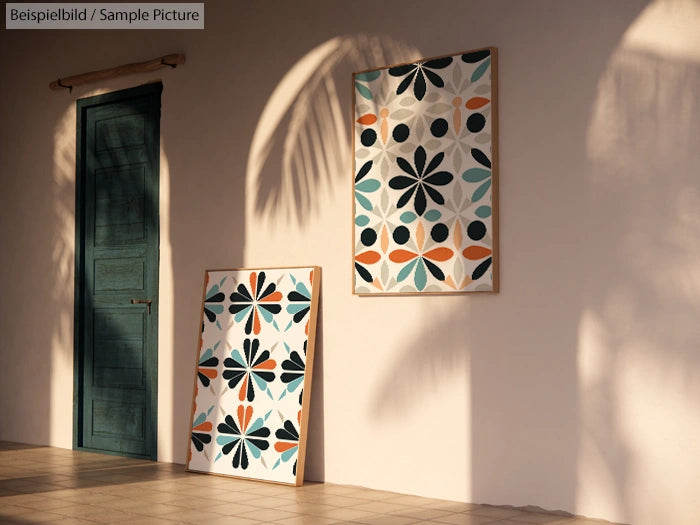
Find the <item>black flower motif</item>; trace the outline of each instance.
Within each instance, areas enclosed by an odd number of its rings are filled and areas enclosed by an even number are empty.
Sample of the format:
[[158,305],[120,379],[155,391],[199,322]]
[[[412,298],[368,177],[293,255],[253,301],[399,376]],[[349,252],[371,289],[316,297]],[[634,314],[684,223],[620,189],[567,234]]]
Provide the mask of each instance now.
[[396,93],[401,94],[408,88],[415,79],[414,88],[414,94],[417,100],[422,100],[426,92],[426,78],[434,85],[440,88],[444,87],[444,82],[440,76],[430,69],[443,69],[452,63],[452,57],[445,57],[426,61],[420,61],[410,64],[389,68],[388,72],[391,76],[398,77],[406,76],[397,88]]
[[445,171],[434,172],[445,157],[444,153],[440,152],[432,158],[426,168],[426,153],[424,148],[420,145],[416,150],[414,156],[415,169],[405,158],[397,157],[396,161],[398,165],[407,175],[398,175],[389,180],[389,186],[394,189],[405,190],[395,205],[400,208],[406,205],[415,193],[414,206],[417,215],[422,216],[426,209],[427,204],[426,193],[436,203],[441,205],[445,203],[444,196],[432,186],[445,186],[453,180],[453,175]]

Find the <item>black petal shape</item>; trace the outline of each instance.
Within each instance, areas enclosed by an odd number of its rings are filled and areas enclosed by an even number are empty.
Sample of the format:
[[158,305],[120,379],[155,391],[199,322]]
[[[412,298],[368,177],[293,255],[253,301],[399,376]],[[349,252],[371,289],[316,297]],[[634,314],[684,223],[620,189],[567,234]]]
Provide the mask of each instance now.
[[442,172],[437,172],[430,175],[424,179],[424,182],[431,185],[439,186],[443,186],[449,184],[453,180],[453,176],[449,172],[441,171]]
[[440,76],[433,72],[427,69],[423,69],[423,71],[425,75],[431,83],[437,87],[441,88],[444,87],[444,82]]
[[441,58],[433,59],[425,62],[422,66],[433,69],[441,69],[446,67],[452,63],[452,57],[443,57]]
[[212,357],[201,363],[199,363],[199,366],[210,367],[214,367],[218,365],[219,361],[217,357]]
[[425,176],[429,174],[434,170],[435,170],[440,163],[441,163],[444,158],[444,152],[440,152],[434,156],[431,160],[427,168],[423,174]]
[[236,438],[238,439],[235,439],[231,442],[227,444],[222,447],[222,453],[226,455],[230,453],[233,448],[237,446],[240,442],[240,438]]
[[200,372],[197,373],[199,380],[200,380],[204,387],[208,387],[210,383],[210,378]]
[[416,75],[416,70],[413,71],[413,72],[406,76],[406,77],[399,85],[396,92],[397,94],[401,94],[406,91],[406,90],[410,85]]
[[416,75],[414,86],[414,95],[418,100],[422,100],[425,95],[426,91],[426,84],[422,69],[419,69]]
[[470,63],[476,63],[490,56],[490,50],[484,50],[465,54],[461,56],[463,62]]
[[416,172],[419,176],[423,174],[425,166],[426,158],[427,158],[425,150],[421,145],[416,150],[414,154],[414,159]]
[[205,299],[205,302],[221,302],[225,299],[225,294],[222,292],[218,292],[212,296]]
[[288,299],[291,301],[309,301],[310,299],[304,295],[296,291],[293,291],[288,294]]
[[440,192],[439,192],[433,188],[427,185],[423,186],[423,187],[433,201],[438,204],[442,205],[446,202],[445,201],[443,197]]
[[368,174],[373,164],[373,160],[368,160],[370,161],[365,162],[358,172],[356,176],[355,180],[356,184],[358,182]]
[[472,274],[472,280],[476,280],[483,276],[486,272],[490,266],[492,262],[492,258],[490,257],[478,265],[475,269]]
[[416,179],[401,175],[392,178],[389,182],[389,186],[393,189],[400,189],[398,190],[404,189],[416,184]]
[[476,148],[471,148],[471,154],[474,159],[482,165],[491,169],[492,165],[490,160],[485,153],[480,150]]
[[394,67],[388,69],[389,75],[397,77],[402,76],[416,69],[416,64],[407,64],[403,65]]
[[437,280],[441,281],[445,281],[445,276],[441,269],[436,265],[427,259],[423,257],[423,261],[429,271]]
[[249,464],[245,444],[241,443],[234,455],[232,462],[233,467],[236,468],[240,467],[245,470]]
[[282,439],[288,441],[299,441],[299,436],[298,432],[292,421],[286,420],[284,423],[284,428],[281,428],[276,431],[275,435],[278,439]]
[[400,208],[406,205],[410,200],[414,193],[416,189],[416,185],[411,186],[406,192],[404,192],[397,202],[396,207]]
[[415,172],[413,168],[407,160],[401,157],[397,157],[396,161],[399,167],[406,173],[410,175],[415,178],[418,178],[419,175]]
[[364,281],[369,283],[373,282],[373,280],[372,276],[368,270],[361,265],[357,263],[355,263],[355,268],[359,275]]
[[427,205],[427,201],[425,193],[422,185],[417,187],[414,203],[414,207],[417,215],[422,216],[425,211]]

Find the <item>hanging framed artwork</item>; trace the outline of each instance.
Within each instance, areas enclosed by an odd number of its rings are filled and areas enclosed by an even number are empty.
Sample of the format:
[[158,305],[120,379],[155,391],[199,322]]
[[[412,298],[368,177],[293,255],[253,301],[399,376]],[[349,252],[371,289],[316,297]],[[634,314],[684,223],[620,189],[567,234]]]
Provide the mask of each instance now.
[[497,49],[485,48],[472,51],[360,72],[353,75],[353,142],[354,158],[353,293],[360,295],[489,292],[498,292]]
[[306,267],[254,269],[210,270],[206,272],[201,315],[201,330],[196,361],[187,463],[186,470],[298,485],[303,483],[309,405],[321,274],[320,266]]

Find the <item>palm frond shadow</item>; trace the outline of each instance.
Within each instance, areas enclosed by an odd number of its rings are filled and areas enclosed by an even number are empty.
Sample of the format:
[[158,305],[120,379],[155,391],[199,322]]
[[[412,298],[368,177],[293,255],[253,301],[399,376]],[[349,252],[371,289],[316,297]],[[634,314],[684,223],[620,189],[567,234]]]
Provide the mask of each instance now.
[[397,63],[416,58],[419,54],[418,50],[385,37],[372,37],[365,35],[335,37],[316,47],[299,60],[283,77],[267,102],[256,127],[248,157],[247,172],[248,195],[252,195],[252,213],[258,217],[273,217],[283,221],[303,224],[318,211],[324,197],[332,188],[334,179],[351,181],[351,141],[349,117],[351,113],[351,72]]

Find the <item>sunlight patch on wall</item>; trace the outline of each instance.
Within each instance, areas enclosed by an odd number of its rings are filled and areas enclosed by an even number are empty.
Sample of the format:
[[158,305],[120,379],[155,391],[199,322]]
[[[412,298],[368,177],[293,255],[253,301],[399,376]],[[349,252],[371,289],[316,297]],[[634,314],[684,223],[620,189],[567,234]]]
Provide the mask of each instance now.
[[700,191],[697,178],[700,166],[700,2],[693,0],[658,0],[648,5],[627,31],[602,74],[588,132],[587,150],[590,162],[590,231],[603,232],[588,239],[585,249],[599,260],[586,286],[586,308],[580,321],[578,347],[581,414],[576,512],[639,525],[664,523],[689,524],[697,522],[698,492],[700,485],[700,444],[694,437],[700,430],[700,326]]
[[173,446],[179,444],[177,437],[182,434],[182,429],[174,427],[172,404],[174,397],[174,278],[173,272],[170,215],[170,168],[163,141],[161,138],[160,149],[160,191],[159,195],[160,235],[159,283],[158,298],[158,410],[158,461],[175,462],[175,454],[181,454],[180,450],[173,450]]
[[75,137],[76,115],[75,104],[70,104],[54,128],[53,170],[52,189],[53,214],[55,219],[52,253],[53,280],[54,284],[51,291],[52,297],[60,307],[59,318],[51,338],[52,344],[50,374],[50,445],[71,448],[72,444],[72,425],[66,423],[72,421],[73,359],[73,310],[75,250],[75,160],[76,146]]

